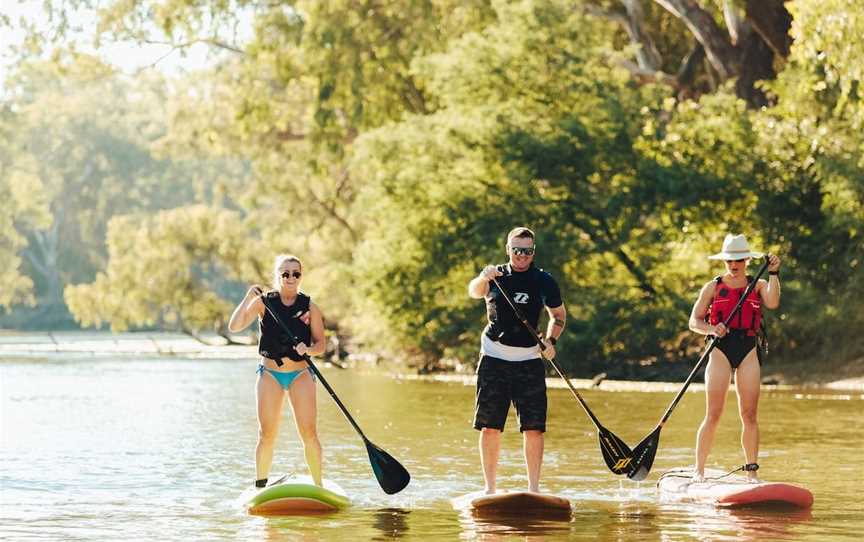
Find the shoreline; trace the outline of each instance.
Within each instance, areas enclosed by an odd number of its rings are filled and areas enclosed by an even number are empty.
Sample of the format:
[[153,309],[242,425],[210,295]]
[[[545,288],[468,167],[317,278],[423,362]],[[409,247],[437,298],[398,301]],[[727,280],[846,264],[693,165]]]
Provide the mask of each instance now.
[[[59,354],[81,356],[180,356],[195,359],[246,359],[257,356],[257,345],[204,344],[182,333],[158,332],[133,332],[113,333],[102,331],[19,332],[0,330],[0,359],[53,357]],[[620,380],[604,380],[597,384],[593,379],[581,378],[569,378],[575,389],[583,390],[596,390],[616,392],[678,392],[683,382]],[[427,374],[423,375],[384,368],[368,369],[363,362],[355,362],[355,367],[364,372],[383,374],[396,379],[432,381],[475,385],[475,374],[445,373]],[[822,382],[813,381],[794,384],[763,384],[763,390],[819,390],[864,392],[864,376]],[[547,387],[555,389],[567,389],[566,384],[560,377],[547,377]],[[687,392],[704,390],[704,383],[692,383]],[[220,337],[215,335],[206,337],[214,341],[225,341]]]

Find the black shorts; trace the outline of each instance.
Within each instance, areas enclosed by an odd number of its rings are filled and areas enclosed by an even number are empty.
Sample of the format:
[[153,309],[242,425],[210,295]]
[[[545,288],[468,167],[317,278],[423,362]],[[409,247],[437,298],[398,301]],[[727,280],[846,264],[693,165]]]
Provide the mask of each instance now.
[[511,401],[515,406],[520,426],[520,431],[535,430],[545,432],[547,403],[544,361],[539,358],[523,361],[508,361],[483,355],[477,371],[477,384],[475,408],[474,429],[491,428],[503,431]]
[[[746,357],[756,346],[756,337],[748,335],[747,333],[735,330],[730,330],[728,334],[717,340],[717,348],[725,355],[733,370],[737,369]],[[761,366],[761,357],[757,355],[757,357]]]

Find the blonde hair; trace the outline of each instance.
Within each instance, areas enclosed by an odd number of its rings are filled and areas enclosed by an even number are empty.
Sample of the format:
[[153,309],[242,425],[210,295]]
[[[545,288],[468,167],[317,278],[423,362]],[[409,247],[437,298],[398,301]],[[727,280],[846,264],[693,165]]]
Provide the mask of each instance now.
[[279,254],[274,258],[273,275],[273,285],[274,289],[279,290],[281,286],[281,277],[279,271],[280,267],[286,262],[291,261],[298,263],[302,272],[302,263],[297,256],[290,254]]

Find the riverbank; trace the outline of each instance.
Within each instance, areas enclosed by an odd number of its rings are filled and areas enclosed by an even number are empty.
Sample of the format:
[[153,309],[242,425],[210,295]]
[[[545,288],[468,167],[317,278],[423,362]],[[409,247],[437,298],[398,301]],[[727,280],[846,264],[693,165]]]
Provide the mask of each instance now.
[[[172,356],[196,359],[249,359],[257,356],[256,345],[228,345],[223,338],[216,335],[205,337],[206,344],[183,334],[160,332],[133,332],[121,333],[74,331],[21,333],[0,330],[0,359],[51,358],[57,355],[80,357],[85,356],[107,357],[126,356]],[[827,388],[831,390],[864,391],[864,358],[847,363],[807,362],[792,364],[769,363],[763,370],[763,383],[767,389]],[[572,378],[571,382],[578,389],[601,389],[605,391],[628,391],[673,392],[680,388],[682,382],[645,381]],[[455,382],[473,386],[474,374],[439,373],[420,375],[404,371],[397,365],[381,366],[349,357],[349,365],[362,371],[385,372],[398,379]],[[551,377],[546,381],[552,388],[563,388],[567,385],[560,378]],[[702,390],[702,383],[693,383],[691,390]]]

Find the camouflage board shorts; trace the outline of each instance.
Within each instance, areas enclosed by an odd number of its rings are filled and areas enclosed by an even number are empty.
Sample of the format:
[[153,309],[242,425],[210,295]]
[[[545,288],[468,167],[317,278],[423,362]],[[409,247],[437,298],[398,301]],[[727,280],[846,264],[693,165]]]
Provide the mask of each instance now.
[[523,361],[508,361],[484,355],[481,359],[477,372],[477,383],[474,424],[474,429],[491,428],[503,431],[511,401],[515,406],[520,426],[520,431],[533,430],[545,431],[547,404],[544,360],[539,358]]

